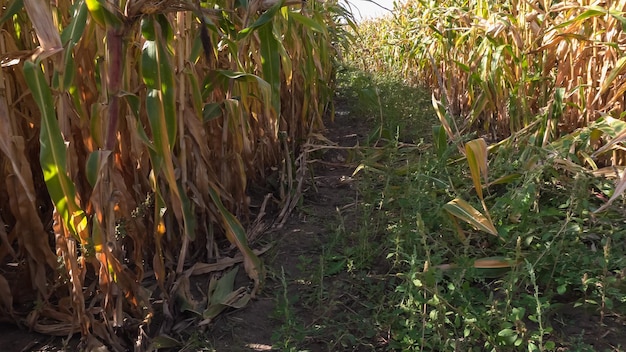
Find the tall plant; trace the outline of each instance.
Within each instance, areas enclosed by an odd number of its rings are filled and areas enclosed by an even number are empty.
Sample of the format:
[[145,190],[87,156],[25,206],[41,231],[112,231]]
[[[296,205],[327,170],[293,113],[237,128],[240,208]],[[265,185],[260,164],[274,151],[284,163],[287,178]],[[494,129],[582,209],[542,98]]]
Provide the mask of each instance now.
[[624,110],[624,71],[623,30],[625,1],[610,1],[595,5],[588,2],[534,1],[443,1],[412,0],[397,6],[396,15],[364,27],[363,38],[367,45],[379,47],[368,56],[355,52],[355,57],[367,57],[366,68],[390,71],[400,70],[407,80],[433,88],[436,99],[446,107],[447,119],[456,119],[460,130],[479,130],[489,133],[496,139],[504,138],[540,120],[541,133],[536,141],[541,146],[580,127],[586,126],[606,113],[618,118]]
[[[287,4],[283,1],[234,3],[225,1],[167,2],[79,0],[59,2],[55,8],[39,0],[0,2],[5,11],[0,19],[4,34],[0,39],[2,58],[0,101],[0,149],[5,157],[0,212],[0,257],[3,266],[16,262],[0,279],[3,318],[23,322],[35,331],[59,335],[81,332],[86,338],[94,335],[118,351],[125,348],[116,328],[123,327],[139,335],[155,314],[165,315],[164,332],[176,318],[176,297],[184,296],[183,283],[191,274],[211,271],[190,266],[194,262],[220,260],[220,233],[238,249],[254,288],[244,295],[253,296],[263,286],[264,265],[249,245],[249,235],[236,215],[246,214],[250,202],[246,192],[250,180],[262,180],[268,167],[277,166],[310,132],[323,126],[321,117],[330,101],[334,50],[332,42],[343,33],[333,24],[341,10],[336,2]],[[152,300],[155,294],[160,294],[164,305],[156,312]],[[20,296],[21,289],[32,294]]]

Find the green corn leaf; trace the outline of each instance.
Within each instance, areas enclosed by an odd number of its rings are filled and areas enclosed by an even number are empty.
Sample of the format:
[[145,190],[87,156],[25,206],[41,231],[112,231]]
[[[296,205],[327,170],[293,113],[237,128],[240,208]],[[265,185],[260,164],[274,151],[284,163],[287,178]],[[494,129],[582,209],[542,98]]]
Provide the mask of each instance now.
[[72,43],[77,43],[83,34],[86,24],[87,18],[89,11],[85,1],[80,1],[75,4],[73,10],[72,8],[73,13],[72,20],[68,26],[62,31],[61,36],[61,40],[64,46],[69,42]]
[[592,6],[587,10],[585,11],[572,20],[562,22],[561,24],[555,26],[554,29],[566,28],[572,24],[577,22],[581,22],[593,17],[603,16],[607,14],[607,10],[596,6]]
[[486,185],[484,186],[486,187],[490,187],[494,185],[505,184],[511,183],[517,180],[521,177],[521,174],[515,173],[513,174],[506,175],[500,177]]
[[[142,51],[141,70],[142,78],[148,89],[147,100],[147,109],[157,148],[163,150],[172,150],[177,133],[175,94],[174,76],[167,49],[163,36],[156,36],[155,40],[147,40]],[[156,21],[149,21],[157,33],[160,26]]]
[[116,29],[118,29],[122,26],[123,22],[117,13],[107,8],[107,2],[104,0],[85,0],[88,9],[92,17],[96,23],[103,27],[111,26]]
[[103,168],[106,167],[106,160],[112,151],[102,150],[91,152],[87,160],[85,169],[87,180],[94,189],[99,178],[99,176]]
[[199,83],[196,74],[192,70],[188,70],[184,73],[186,73],[186,77],[190,85],[191,94],[194,110],[195,112],[199,113],[203,108],[203,101]]
[[[260,100],[266,107],[272,106],[272,88],[270,84],[259,76],[242,72],[236,72],[228,70],[217,70],[213,73],[219,78],[224,81],[221,83],[228,84],[228,80],[234,80],[240,83],[253,83],[257,85],[257,88],[261,94]],[[213,88],[213,87],[210,81],[205,81],[204,88],[202,93],[204,98],[208,97]]]
[[203,122],[207,122],[212,120],[222,115],[221,104],[215,103],[208,103],[203,106],[202,112],[203,118],[202,117]]
[[261,45],[261,59],[263,71],[263,79],[271,85],[271,97],[272,105],[277,115],[280,115],[280,89],[281,85],[280,68],[280,56],[278,47],[281,45],[276,38],[273,32],[273,26],[271,22],[259,28],[258,32]]
[[76,202],[76,192],[73,181],[68,177],[66,169],[67,161],[65,141],[62,136],[56,117],[55,106],[51,91],[46,81],[40,65],[27,60],[24,64],[24,73],[26,81],[39,108],[41,113],[40,148],[40,161],[45,181],[51,198],[55,205],[57,211],[61,216],[70,232],[77,238],[81,238],[82,243],[87,243],[86,228],[87,219],[83,211]]
[[446,151],[448,146],[447,143],[447,137],[446,132],[442,125],[432,126],[434,144],[438,157],[442,157]]
[[183,343],[165,334],[161,334],[151,340],[150,344],[149,351],[154,351],[160,349],[167,349],[174,348],[178,349],[184,346]]
[[238,33],[237,38],[238,41],[244,39],[249,35],[255,30],[272,21],[274,17],[278,12],[283,5],[284,7],[284,0],[280,1],[271,7],[266,11],[250,26],[243,29]]
[[211,281],[209,287],[207,308],[202,314],[204,319],[212,319],[214,318],[225,309],[229,307],[240,308],[246,305],[250,299],[250,295],[241,290],[234,290],[235,279],[238,269],[236,266],[235,268],[224,274],[220,279]]
[[75,45],[75,42],[70,42],[67,47],[64,53],[64,66],[63,85],[60,87],[62,91],[65,91],[71,87],[73,83],[76,71],[76,67],[74,59],[73,49]]
[[[154,33],[154,40],[146,40],[142,53],[141,66],[141,74],[148,91],[146,98],[146,109],[152,134],[154,149],[151,155],[157,176],[162,171],[168,185],[175,203],[172,208],[177,218],[184,222],[185,234],[191,239],[195,239],[195,223],[190,202],[183,188],[177,181],[171,154],[177,137],[177,128],[175,94],[174,76],[164,35],[161,30],[164,24],[149,17],[144,25],[144,33]],[[152,27],[152,32],[148,29]]]
[[183,219],[185,226],[185,233],[191,241],[195,240],[196,228],[196,223],[193,209],[189,198],[186,193],[184,188],[181,182],[177,182],[176,186],[182,212]]
[[456,198],[443,206],[443,209],[453,216],[471,225],[477,229],[486,232],[495,236],[499,236],[497,231],[491,220],[462,199]]
[[136,132],[139,137],[149,149],[153,154],[155,151],[155,146],[146,134],[145,129],[139,117],[140,112],[141,102],[138,96],[132,93],[124,91],[120,91],[119,95],[125,100],[127,104],[135,119],[136,125]]
[[301,13],[293,12],[289,12],[289,17],[294,19],[295,21],[299,22],[306,27],[316,32],[326,34],[327,31],[326,26],[310,18],[300,14]]
[[223,224],[228,240],[238,248],[244,257],[244,266],[248,275],[255,283],[255,287],[252,293],[253,296],[263,285],[265,277],[265,270],[263,264],[256,254],[251,250],[248,244],[246,233],[243,227],[234,215],[225,208],[219,196],[215,190],[215,186],[212,185],[209,189],[209,195],[216,206],[222,219]]

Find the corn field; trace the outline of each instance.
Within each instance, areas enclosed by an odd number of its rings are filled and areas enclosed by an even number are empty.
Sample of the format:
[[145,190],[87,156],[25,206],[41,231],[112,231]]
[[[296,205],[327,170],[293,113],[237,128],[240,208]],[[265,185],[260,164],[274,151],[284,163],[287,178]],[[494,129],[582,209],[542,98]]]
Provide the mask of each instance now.
[[[2,163],[0,189],[0,318],[40,333],[63,336],[81,333],[86,350],[106,345],[113,350],[146,348],[149,325],[156,316],[162,323],[159,333],[166,335],[177,327],[182,310],[199,311],[198,321],[209,322],[224,308],[242,306],[262,288],[265,272],[258,253],[249,244],[273,223],[261,216],[267,206],[278,205],[283,219],[298,199],[298,183],[307,167],[300,145],[313,132],[323,127],[322,117],[331,107],[335,46],[345,30],[336,24],[339,18],[350,15],[336,2],[232,1],[59,0],[53,3],[40,0],[1,0],[0,45],[0,156]],[[224,302],[194,301],[190,292],[189,277],[214,273],[208,288],[209,296],[221,283],[219,272],[241,261],[252,283],[250,288],[233,289]],[[280,194],[267,196],[263,205],[252,203],[247,192],[252,182],[260,183],[273,169],[281,175]],[[250,206],[260,207],[256,220],[250,217]]]
[[409,83],[427,86],[434,90],[435,106],[450,136],[456,139],[466,131],[477,130],[490,135],[492,140],[501,140],[531,125],[540,125],[536,142],[540,147],[606,115],[620,120],[624,111],[626,84],[624,77],[626,66],[625,1],[516,1],[495,2],[486,0],[455,1],[410,0],[397,6],[394,16],[380,22],[366,22],[361,28],[365,50],[371,50],[370,56],[356,52],[353,58],[366,57],[370,59],[356,61],[364,69],[400,73]]

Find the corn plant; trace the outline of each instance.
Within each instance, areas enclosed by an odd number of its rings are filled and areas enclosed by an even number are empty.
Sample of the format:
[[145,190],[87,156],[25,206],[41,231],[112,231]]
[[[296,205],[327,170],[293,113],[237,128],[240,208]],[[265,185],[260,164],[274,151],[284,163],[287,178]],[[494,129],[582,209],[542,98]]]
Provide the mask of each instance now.
[[[536,143],[543,145],[560,136],[597,119],[605,112],[617,118],[624,110],[624,71],[623,31],[625,3],[621,1],[605,2],[601,5],[581,3],[509,1],[496,3],[485,1],[437,1],[415,0],[397,6],[395,17],[364,26],[362,32],[365,43],[380,47],[368,56],[364,56],[357,52],[354,56],[369,57],[363,68],[400,71],[407,80],[434,88],[436,98],[447,108],[447,118],[459,121],[461,130],[478,129],[491,134],[497,139],[503,138],[541,119],[541,134]],[[555,110],[555,106],[562,106],[563,110]]]
[[[190,298],[183,283],[191,275],[224,269],[241,260],[255,288],[240,294],[252,298],[263,286],[265,268],[248,241],[254,234],[246,231],[240,219],[247,217],[250,200],[246,193],[250,182],[262,182],[267,169],[283,164],[309,134],[323,126],[322,117],[331,101],[335,49],[332,44],[345,34],[334,22],[347,13],[335,2],[288,3],[284,1],[235,3],[227,1],[174,2],[78,0],[57,2],[56,8],[39,0],[3,1],[0,81],[0,148],[3,158],[0,210],[0,256],[4,270],[0,277],[2,319],[21,323],[38,332],[64,336],[79,332],[90,349],[104,341],[116,351],[126,348],[119,331],[126,330],[138,338],[138,346],[147,342],[140,338],[155,314],[165,318],[162,333],[170,332],[180,310],[177,297]],[[239,250],[240,257],[221,259],[221,236]],[[283,205],[292,204],[297,194],[293,187],[284,192]],[[214,267],[197,267],[207,261],[228,263]],[[155,307],[152,301],[160,296],[164,305]]]

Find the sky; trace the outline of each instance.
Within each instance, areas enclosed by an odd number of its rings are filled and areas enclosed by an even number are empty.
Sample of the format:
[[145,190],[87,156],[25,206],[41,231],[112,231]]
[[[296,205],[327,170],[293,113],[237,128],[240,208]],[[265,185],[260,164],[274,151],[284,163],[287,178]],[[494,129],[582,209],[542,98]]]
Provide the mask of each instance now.
[[350,4],[355,17],[357,20],[364,19],[369,19],[387,14],[391,13],[380,7],[381,6],[393,11],[393,4],[394,0],[373,0],[369,1],[365,0],[343,0],[343,2],[347,2]]

